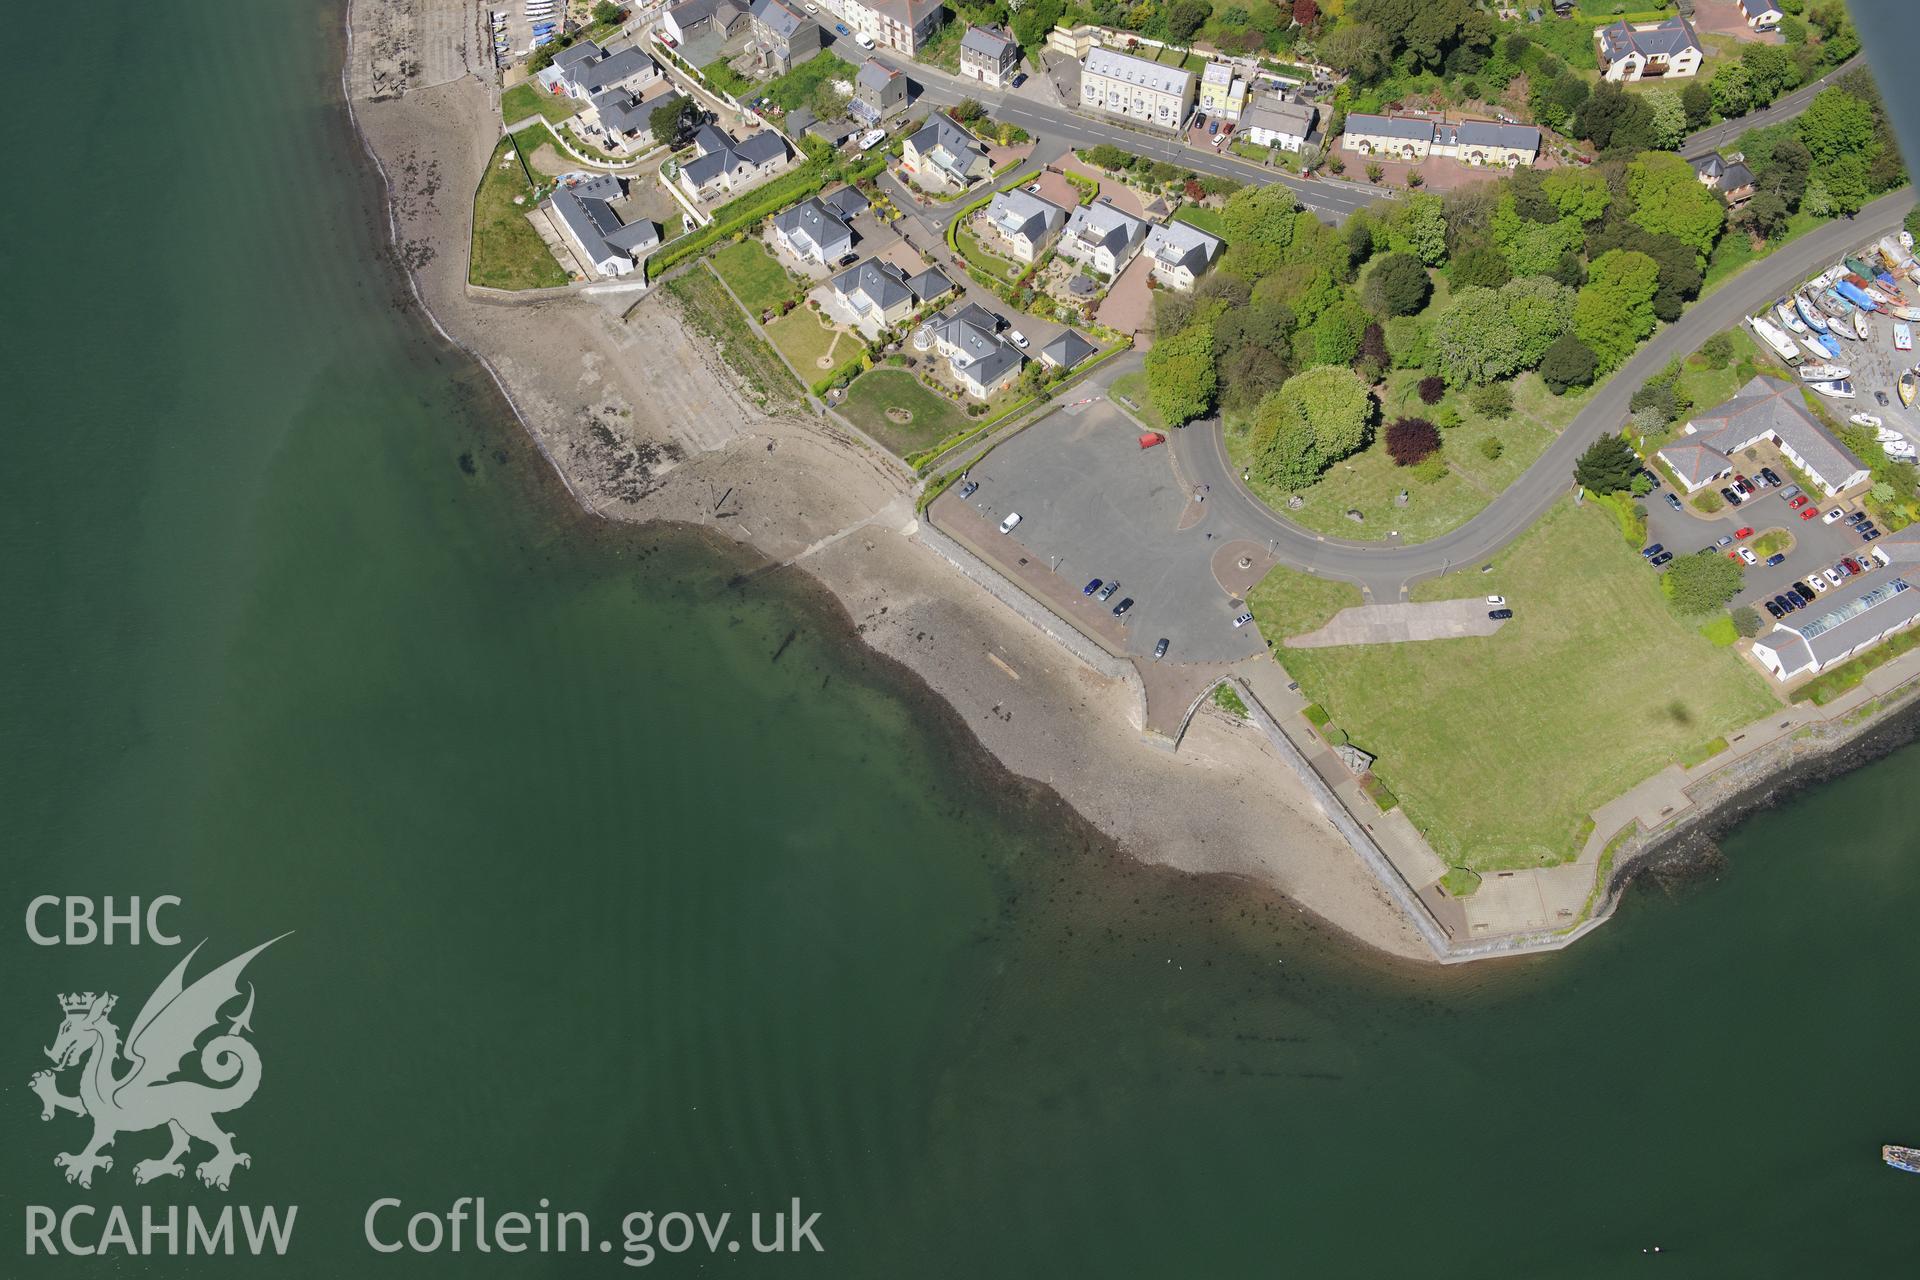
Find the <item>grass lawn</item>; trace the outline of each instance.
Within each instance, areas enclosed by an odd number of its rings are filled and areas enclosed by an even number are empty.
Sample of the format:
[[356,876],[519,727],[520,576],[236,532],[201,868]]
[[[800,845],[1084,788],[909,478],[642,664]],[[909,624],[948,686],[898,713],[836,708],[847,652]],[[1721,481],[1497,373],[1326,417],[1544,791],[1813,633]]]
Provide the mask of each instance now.
[[1318,629],[1342,609],[1363,604],[1360,588],[1352,583],[1324,578],[1281,565],[1271,570],[1248,594],[1248,608],[1254,615],[1263,637],[1272,645],[1284,637],[1303,634]]
[[1223,216],[1219,211],[1192,204],[1182,206],[1174,215],[1174,220],[1190,224],[1214,235],[1227,242],[1231,243],[1226,231]]
[[[1425,541],[1467,522],[1524,472],[1591,397],[1591,388],[1554,397],[1536,373],[1528,372],[1513,382],[1514,412],[1504,420],[1489,419],[1470,408],[1467,396],[1455,392],[1430,409],[1414,394],[1422,370],[1403,370],[1390,375],[1382,405],[1382,420],[1372,445],[1333,466],[1302,494],[1307,504],[1300,510],[1286,510],[1287,490],[1252,482],[1253,490],[1287,518],[1319,533],[1358,539],[1381,539],[1397,529],[1403,541]],[[1410,469],[1398,466],[1385,449],[1385,425],[1402,416],[1429,417],[1449,403],[1461,412],[1462,425],[1444,432],[1442,454],[1450,473],[1432,484],[1418,479]],[[1239,468],[1248,466],[1247,423],[1229,418],[1225,431],[1230,457]],[[1483,451],[1483,441],[1499,439],[1501,456],[1490,460]],[[1350,508],[1360,510],[1366,522],[1356,524],[1343,514]],[[1394,507],[1394,497],[1404,489],[1410,496],[1406,507]]]
[[970,226],[963,224],[956,228],[956,240],[961,256],[978,270],[997,280],[1010,281],[1026,269],[1024,265],[989,248]]
[[536,82],[529,80],[503,92],[501,99],[502,121],[509,126],[537,114],[556,124],[573,116],[580,110],[580,103],[566,95],[549,93],[541,89]]
[[1151,427],[1163,431],[1169,430],[1164,418],[1154,406],[1149,395],[1147,376],[1143,368],[1118,377],[1110,385],[1109,394],[1117,399],[1123,399],[1126,406],[1141,420]]
[[749,309],[757,314],[775,307],[799,294],[799,289],[788,272],[760,241],[749,239],[729,246],[713,255],[713,267]]
[[1722,734],[1779,707],[1766,685],[1731,649],[1718,647],[1669,610],[1656,583],[1605,512],[1564,502],[1496,558],[1493,573],[1452,575],[1416,586],[1417,600],[1503,593],[1517,617],[1492,637],[1401,644],[1284,651],[1285,667],[1357,745],[1380,756],[1374,768],[1446,863],[1482,871],[1557,863],[1574,855],[1591,810]]
[[[469,277],[474,285],[513,290],[563,286],[570,280],[524,215],[534,210],[533,189],[511,140],[504,137],[495,149],[477,189]],[[524,203],[514,204],[514,198],[519,196]]]
[[1783,529],[1768,529],[1761,533],[1752,541],[1751,546],[1757,556],[1764,560],[1775,554],[1789,553],[1795,544],[1795,539],[1791,533]]
[[680,305],[689,324],[715,344],[718,352],[761,406],[772,410],[801,404],[801,392],[790,373],[729,296],[716,276],[703,266],[697,266],[665,285],[667,291]]
[[767,336],[800,373],[804,381],[813,384],[858,361],[865,351],[864,341],[854,332],[837,328],[806,307],[799,307],[764,327]]
[[[839,407],[844,416],[899,456],[927,449],[963,429],[971,421],[961,407],[931,391],[911,373],[903,369],[883,367],[865,373],[851,384]],[[901,423],[889,416],[889,409],[911,414],[910,422]]]
[[762,92],[780,106],[790,112],[809,102],[818,86],[829,80],[852,81],[856,70],[846,62],[830,53],[820,53],[764,86]]

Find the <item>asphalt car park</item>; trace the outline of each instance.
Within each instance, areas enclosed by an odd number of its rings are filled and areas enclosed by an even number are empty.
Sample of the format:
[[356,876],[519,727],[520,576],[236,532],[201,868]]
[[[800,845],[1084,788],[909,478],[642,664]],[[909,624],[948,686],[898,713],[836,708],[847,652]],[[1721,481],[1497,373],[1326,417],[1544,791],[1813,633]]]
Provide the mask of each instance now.
[[[1023,518],[1003,538],[1019,557],[1041,565],[1070,589],[1045,592],[1071,622],[1099,623],[1080,628],[1106,638],[1113,608],[1126,598],[1135,602],[1122,619],[1122,647],[1129,656],[1151,657],[1160,638],[1168,639],[1167,662],[1231,662],[1261,653],[1264,645],[1257,628],[1232,625],[1239,608],[1213,576],[1212,556],[1220,547],[1203,526],[1181,528],[1194,497],[1175,476],[1168,447],[1140,448],[1140,429],[1109,401],[1096,402],[1063,408],[999,446],[969,470],[968,481],[980,486],[963,500],[955,489],[936,501],[931,514],[938,525],[946,504],[961,502],[996,527],[1016,511]],[[1101,589],[1117,580],[1120,585],[1108,600],[1097,599]],[[1103,585],[1089,596],[1083,588],[1097,577]],[[995,559],[1002,557],[990,539],[985,549]]]

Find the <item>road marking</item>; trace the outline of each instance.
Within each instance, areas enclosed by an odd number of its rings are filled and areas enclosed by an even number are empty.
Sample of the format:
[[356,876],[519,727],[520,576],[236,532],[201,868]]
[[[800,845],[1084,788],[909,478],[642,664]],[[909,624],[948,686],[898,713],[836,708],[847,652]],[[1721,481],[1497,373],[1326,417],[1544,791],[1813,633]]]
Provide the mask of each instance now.
[[1019,673],[994,653],[988,652],[986,657],[1008,675],[1016,680],[1020,679]]

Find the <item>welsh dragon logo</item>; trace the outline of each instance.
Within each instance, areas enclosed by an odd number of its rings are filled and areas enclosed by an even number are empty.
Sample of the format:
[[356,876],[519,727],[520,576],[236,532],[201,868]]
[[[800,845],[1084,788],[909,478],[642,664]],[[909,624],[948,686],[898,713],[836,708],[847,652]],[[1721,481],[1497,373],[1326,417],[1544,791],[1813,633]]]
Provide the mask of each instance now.
[[[164,1156],[137,1162],[132,1173],[138,1185],[163,1176],[183,1177],[182,1159],[196,1139],[213,1147],[213,1156],[197,1166],[197,1175],[206,1186],[228,1189],[235,1166],[250,1165],[250,1156],[238,1150],[214,1117],[242,1108],[253,1096],[261,1078],[259,1053],[242,1033],[250,1033],[255,991],[249,982],[245,1007],[199,1049],[200,1072],[220,1087],[174,1078],[205,1032],[217,1028],[221,1008],[239,996],[238,980],[246,965],[277,938],[244,953],[186,986],[185,972],[201,946],[196,946],[152,993],[131,1026],[123,1049],[118,1030],[109,1019],[118,999],[111,994],[77,993],[59,997],[64,1017],[52,1048],[44,1050],[56,1067],[34,1074],[30,1087],[43,1100],[42,1121],[62,1111],[92,1118],[95,1131],[83,1151],[55,1156],[68,1181],[90,1188],[95,1170],[112,1171],[113,1159],[103,1153],[120,1134],[167,1126],[172,1144]],[[79,1065],[78,1094],[59,1093],[55,1074]],[[131,1065],[122,1075],[115,1072],[122,1057]]]

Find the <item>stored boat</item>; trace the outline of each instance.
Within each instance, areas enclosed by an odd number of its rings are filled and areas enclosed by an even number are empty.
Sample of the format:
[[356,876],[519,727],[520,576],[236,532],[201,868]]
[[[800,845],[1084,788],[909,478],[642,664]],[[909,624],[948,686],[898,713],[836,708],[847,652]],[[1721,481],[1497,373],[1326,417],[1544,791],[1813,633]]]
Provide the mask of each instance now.
[[1774,312],[1782,324],[1791,332],[1798,335],[1805,335],[1808,331],[1808,327],[1797,314],[1792,306],[1785,298],[1776,304]]
[[[1799,339],[1800,343],[1816,361],[1825,361],[1831,356],[1838,354],[1838,344],[1824,335],[1818,335],[1816,341],[1816,336],[1807,336]],[[1822,344],[1823,342],[1832,344],[1835,349],[1830,352]]]
[[1750,326],[1766,345],[1782,358],[1790,363],[1798,361],[1800,357],[1792,342],[1782,330],[1760,317],[1749,317],[1748,322]]
[[1825,333],[1829,327],[1827,319],[1814,304],[1802,295],[1795,295],[1793,301],[1798,314],[1807,326],[1820,333]]
[[1903,406],[1911,407],[1920,389],[1920,376],[1910,369],[1902,372],[1898,381],[1897,394]]
[[1866,312],[1855,312],[1853,319],[1855,334],[1859,340],[1864,341],[1871,340],[1871,330],[1866,317]]
[[1843,263],[1847,270],[1857,275],[1870,280],[1877,274],[1878,268],[1857,257],[1849,256],[1843,259]]
[[1883,420],[1878,415],[1862,412],[1850,415],[1849,421],[1857,425],[1873,428],[1877,430],[1883,427]]
[[1877,310],[1878,304],[1867,293],[1861,284],[1856,284],[1852,279],[1842,279],[1833,286],[1834,291],[1842,298],[1856,307],[1867,310]]
[[1912,350],[1912,338],[1910,325],[1903,321],[1898,321],[1893,325],[1894,344],[1898,350],[1907,351]]
[[1855,309],[1830,287],[1820,289],[1814,300],[1824,313],[1834,319],[1844,319]]
[[1802,365],[1797,372],[1803,381],[1814,382],[1827,382],[1843,380],[1850,377],[1850,369],[1836,364],[1819,363]]
[[1920,321],[1920,308],[1904,305],[1896,305],[1889,308],[1889,314],[1899,320],[1914,321]]
[[1818,382],[1807,384],[1817,393],[1832,399],[1850,399],[1855,397],[1855,390],[1851,381],[1837,381]]
[[1840,343],[1830,334],[1819,334],[1814,337],[1827,356],[1837,358],[1840,354]]

